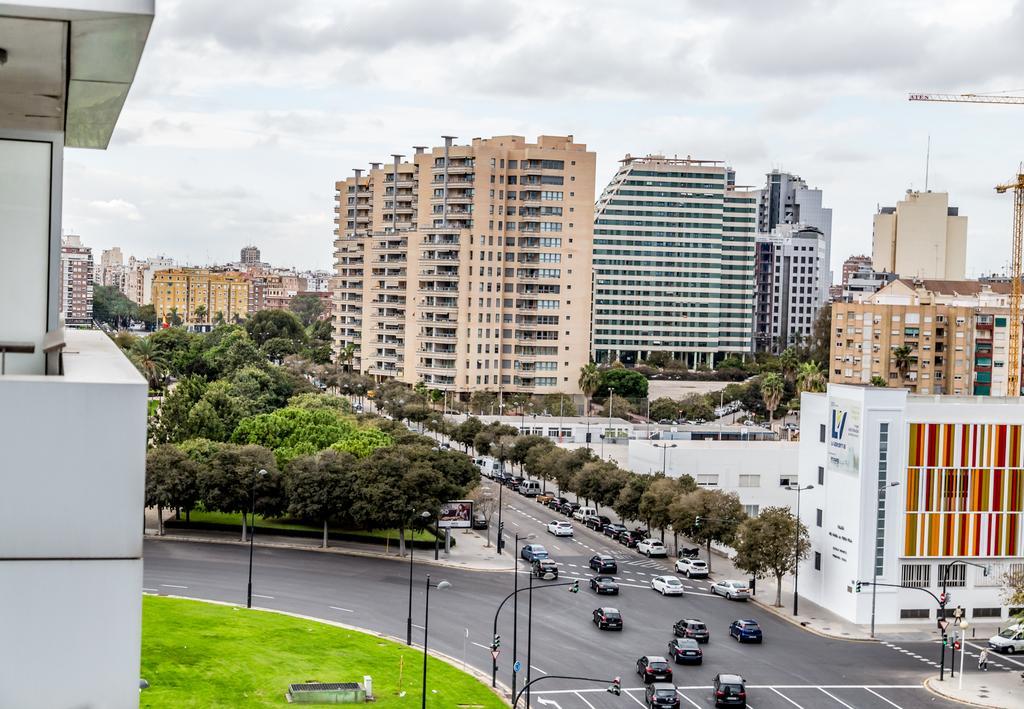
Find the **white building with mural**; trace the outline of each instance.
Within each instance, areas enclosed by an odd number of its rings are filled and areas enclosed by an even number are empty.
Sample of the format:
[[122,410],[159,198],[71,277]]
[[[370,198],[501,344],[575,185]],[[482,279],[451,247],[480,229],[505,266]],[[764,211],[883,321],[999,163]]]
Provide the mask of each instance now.
[[935,622],[940,614],[936,598],[945,590],[951,599],[946,612],[962,606],[969,621],[1004,619],[1020,610],[1003,606],[1000,580],[1007,570],[1024,566],[1021,516],[1024,512],[1024,405],[1016,398],[907,395],[907,390],[838,385],[830,385],[826,394],[803,394],[799,465],[801,486],[815,486],[803,492],[801,521],[809,528],[812,549],[800,570],[800,594],[858,624],[871,623],[873,587],[865,584],[857,594],[856,581],[887,584],[876,586],[875,615],[878,625],[914,620]]

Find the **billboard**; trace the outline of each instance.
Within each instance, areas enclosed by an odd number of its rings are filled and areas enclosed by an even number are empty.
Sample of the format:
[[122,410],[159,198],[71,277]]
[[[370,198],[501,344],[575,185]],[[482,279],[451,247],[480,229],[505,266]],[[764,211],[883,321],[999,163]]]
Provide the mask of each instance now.
[[827,442],[829,467],[832,469],[857,475],[860,471],[860,422],[861,415],[859,403],[847,400],[830,399],[828,423],[829,433]]
[[457,500],[443,503],[440,507],[438,518],[438,528],[471,528],[473,513],[473,500]]

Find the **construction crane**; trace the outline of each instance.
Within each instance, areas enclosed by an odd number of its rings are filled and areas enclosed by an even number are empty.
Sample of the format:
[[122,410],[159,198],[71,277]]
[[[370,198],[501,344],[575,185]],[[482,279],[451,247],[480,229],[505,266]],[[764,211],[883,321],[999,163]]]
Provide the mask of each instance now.
[[1020,360],[1022,277],[1024,273],[1022,266],[1022,243],[1024,243],[1024,164],[1020,164],[1015,181],[995,186],[997,193],[1002,194],[1012,190],[1014,195],[1013,235],[1011,274],[1010,322],[1008,375],[1007,394],[1013,396],[1020,395]]
[[[1014,208],[1012,246],[1010,311],[1009,350],[1007,396],[1020,396],[1021,315],[1022,283],[1024,272],[1022,265],[1022,242],[1024,242],[1024,163],[1019,167],[1016,180],[1006,184],[996,186],[996,191],[1001,194],[1012,190],[1014,194]],[[925,101],[993,104],[1024,104],[1024,96],[1018,96],[994,94],[935,94],[913,93],[909,95],[909,101]]]

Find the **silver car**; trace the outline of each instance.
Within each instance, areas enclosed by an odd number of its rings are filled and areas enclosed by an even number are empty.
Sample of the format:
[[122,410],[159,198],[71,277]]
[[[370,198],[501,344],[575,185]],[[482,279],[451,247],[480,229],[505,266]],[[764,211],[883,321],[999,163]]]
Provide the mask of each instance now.
[[710,588],[712,593],[724,596],[727,600],[747,600],[750,596],[750,590],[746,582],[735,580],[721,580],[712,584]]

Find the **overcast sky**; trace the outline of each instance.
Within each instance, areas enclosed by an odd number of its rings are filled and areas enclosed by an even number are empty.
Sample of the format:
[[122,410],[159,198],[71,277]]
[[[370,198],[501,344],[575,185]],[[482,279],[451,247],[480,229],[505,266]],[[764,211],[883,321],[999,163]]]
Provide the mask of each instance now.
[[993,186],[1010,178],[1024,154],[1021,135],[1024,107],[907,102],[907,92],[1024,91],[1024,65],[1018,49],[1024,33],[1024,2],[977,0],[737,0],[727,3],[700,1],[512,0],[244,0],[159,0],[150,41],[109,150],[66,152],[64,226],[97,251],[115,245],[140,258],[163,253],[190,264],[234,260],[241,246],[253,242],[274,265],[329,269],[332,262],[334,181],[417,144],[438,145],[442,134],[460,136],[572,134],[598,153],[598,194],[624,154],[663,153],[726,161],[737,170],[738,183],[760,186],[772,167],[794,172],[824,191],[825,205],[833,208],[833,267],[852,253],[870,253],[871,219],[878,205],[893,205],[908,188],[924,189],[926,142],[931,135],[930,189],[947,191],[969,221],[968,272],[1003,271],[1010,257],[1011,197],[995,195]]

